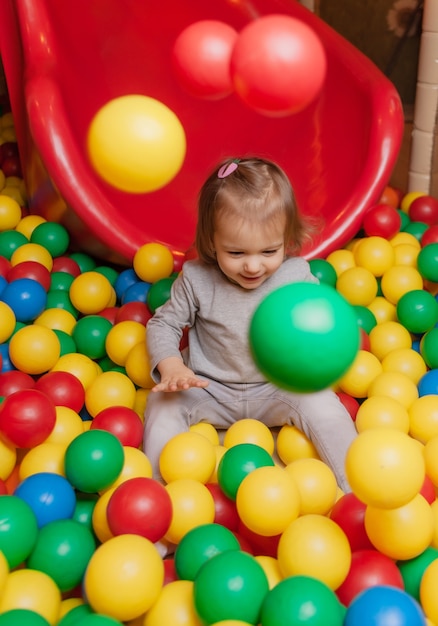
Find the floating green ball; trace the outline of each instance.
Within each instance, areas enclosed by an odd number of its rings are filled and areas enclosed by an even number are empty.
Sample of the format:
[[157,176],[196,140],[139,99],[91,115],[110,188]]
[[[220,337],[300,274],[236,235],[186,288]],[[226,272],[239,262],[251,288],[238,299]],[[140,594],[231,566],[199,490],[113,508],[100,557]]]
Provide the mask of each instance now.
[[299,282],[286,285],[275,290],[264,299],[257,308],[250,323],[249,337],[251,350],[255,363],[268,380],[279,387],[295,392],[312,392],[324,389],[335,383],[347,370],[353,362],[359,349],[360,339],[357,317],[353,308],[341,294],[329,285]]

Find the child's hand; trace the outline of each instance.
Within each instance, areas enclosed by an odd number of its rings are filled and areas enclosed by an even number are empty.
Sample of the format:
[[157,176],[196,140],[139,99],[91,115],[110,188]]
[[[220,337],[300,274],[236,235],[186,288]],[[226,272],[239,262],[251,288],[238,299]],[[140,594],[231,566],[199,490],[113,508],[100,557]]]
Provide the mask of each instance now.
[[191,369],[185,366],[181,359],[175,357],[171,357],[159,363],[158,368],[161,375],[161,381],[150,390],[153,392],[174,392],[186,390],[192,387],[202,388],[208,386],[208,381],[198,378]]

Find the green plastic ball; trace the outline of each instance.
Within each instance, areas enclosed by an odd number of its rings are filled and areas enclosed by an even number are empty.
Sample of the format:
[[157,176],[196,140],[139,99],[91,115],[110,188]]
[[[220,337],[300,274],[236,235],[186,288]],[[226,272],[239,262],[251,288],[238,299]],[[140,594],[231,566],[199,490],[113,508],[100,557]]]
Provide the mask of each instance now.
[[354,361],[360,345],[360,337],[356,313],[344,297],[329,285],[299,282],[286,285],[275,290],[264,299],[257,308],[250,323],[249,337],[252,354],[256,365],[269,381],[281,388],[295,392],[312,392],[321,390],[334,384],[344,374]]
[[78,320],[73,329],[72,333],[72,337],[76,345],[78,352],[85,355],[94,360],[102,358],[106,356],[106,349],[105,344],[107,336],[113,325],[107,318],[99,315],[88,315]]
[[0,549],[3,553],[11,570],[25,561],[34,547],[38,533],[38,526],[36,516],[29,504],[25,501],[17,496],[13,495],[0,495]]
[[175,276],[170,276],[159,280],[152,284],[148,291],[146,300],[148,307],[152,313],[156,313],[154,312],[169,299],[172,285],[175,280]]
[[0,232],[0,256],[4,257],[9,260],[10,260],[14,252],[20,247],[25,244],[29,243],[27,237],[20,232],[15,230],[9,230]]
[[261,623],[265,626],[295,626],[311,624],[313,626],[342,626],[345,612],[335,593],[323,582],[315,578],[300,575],[283,578],[265,597],[261,610]]
[[377,325],[377,321],[375,316],[373,312],[367,307],[360,305],[353,305],[353,308],[356,314],[358,324],[368,335],[372,329]]
[[404,561],[398,561],[397,566],[402,576],[405,587],[405,591],[418,601],[420,601],[420,590],[421,580],[426,569],[430,564],[438,558],[438,550],[433,547],[429,547],[419,555],[411,559]]
[[220,460],[217,471],[218,484],[227,497],[235,501],[238,488],[245,477],[251,472],[258,468],[268,466],[274,466],[274,461],[271,455],[262,447],[251,443],[243,443],[231,447],[225,452]]
[[60,356],[63,356],[65,354],[76,353],[77,349],[76,345],[71,335],[70,335],[64,331],[57,329],[53,329],[58,338],[60,345]]
[[337,280],[337,274],[335,268],[327,260],[323,259],[313,259],[309,261],[310,269],[313,275],[318,278],[319,282],[335,287]]
[[417,267],[419,272],[424,279],[434,282],[438,282],[438,243],[432,243],[423,247],[420,251],[417,257]]
[[228,619],[238,620],[258,625],[261,607],[269,588],[267,577],[262,567],[252,555],[238,550],[230,550],[216,555],[205,563],[201,568],[195,579],[193,588],[195,608],[202,620],[207,624],[212,624]]
[[15,608],[0,614],[0,626],[49,626],[49,622],[42,616],[40,614],[28,609],[20,608]]
[[438,369],[438,327],[430,330],[423,335],[420,341],[420,353],[429,369]]
[[42,246],[54,257],[63,255],[69,247],[70,239],[68,232],[65,227],[58,223],[46,221],[35,227],[30,236],[30,242],[38,244]]
[[402,296],[397,303],[396,308],[396,312],[399,322],[410,332],[416,334],[422,334],[432,329],[438,321],[438,303],[432,294],[424,290],[410,290]]
[[97,264],[93,257],[85,253],[81,252],[74,252],[69,255],[71,259],[75,261],[79,267],[82,274],[83,273],[88,271],[92,271],[96,268]]
[[64,615],[58,622],[57,626],[73,626],[82,623],[82,620],[91,614],[93,614],[93,610],[89,604],[84,603],[77,606],[73,608]]

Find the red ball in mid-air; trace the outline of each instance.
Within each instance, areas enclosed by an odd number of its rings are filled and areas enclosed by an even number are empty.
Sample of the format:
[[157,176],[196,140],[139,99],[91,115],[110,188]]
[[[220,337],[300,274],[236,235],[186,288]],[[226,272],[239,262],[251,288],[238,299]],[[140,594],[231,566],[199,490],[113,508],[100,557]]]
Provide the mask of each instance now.
[[283,15],[274,14],[258,18],[243,28],[236,39],[231,58],[231,77],[237,95],[251,108],[262,114],[274,117],[284,116],[299,112],[309,105],[319,93],[325,80],[327,62],[324,48],[319,38],[311,28],[298,19]]

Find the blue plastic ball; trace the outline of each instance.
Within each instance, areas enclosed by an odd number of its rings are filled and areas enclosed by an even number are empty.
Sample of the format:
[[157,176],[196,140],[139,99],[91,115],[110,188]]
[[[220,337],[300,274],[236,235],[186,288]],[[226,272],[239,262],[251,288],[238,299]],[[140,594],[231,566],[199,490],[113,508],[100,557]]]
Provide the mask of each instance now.
[[438,395],[438,369],[431,369],[422,376],[418,383],[418,392],[420,397],[427,395]]
[[345,615],[344,626],[425,626],[426,622],[425,617],[420,606],[417,601],[404,591],[394,587],[382,585],[371,587],[358,594],[349,606]]
[[0,296],[0,300],[8,304],[13,311],[17,320],[21,322],[31,322],[43,312],[46,306],[47,298],[47,293],[41,284],[34,280],[27,278],[21,278],[13,281],[6,286]]
[[74,514],[76,503],[76,498],[74,489],[65,477],[57,474],[46,472],[41,472],[29,476],[22,481],[15,489],[14,494],[26,502],[33,511],[37,519],[39,529],[52,521],[71,518]]

